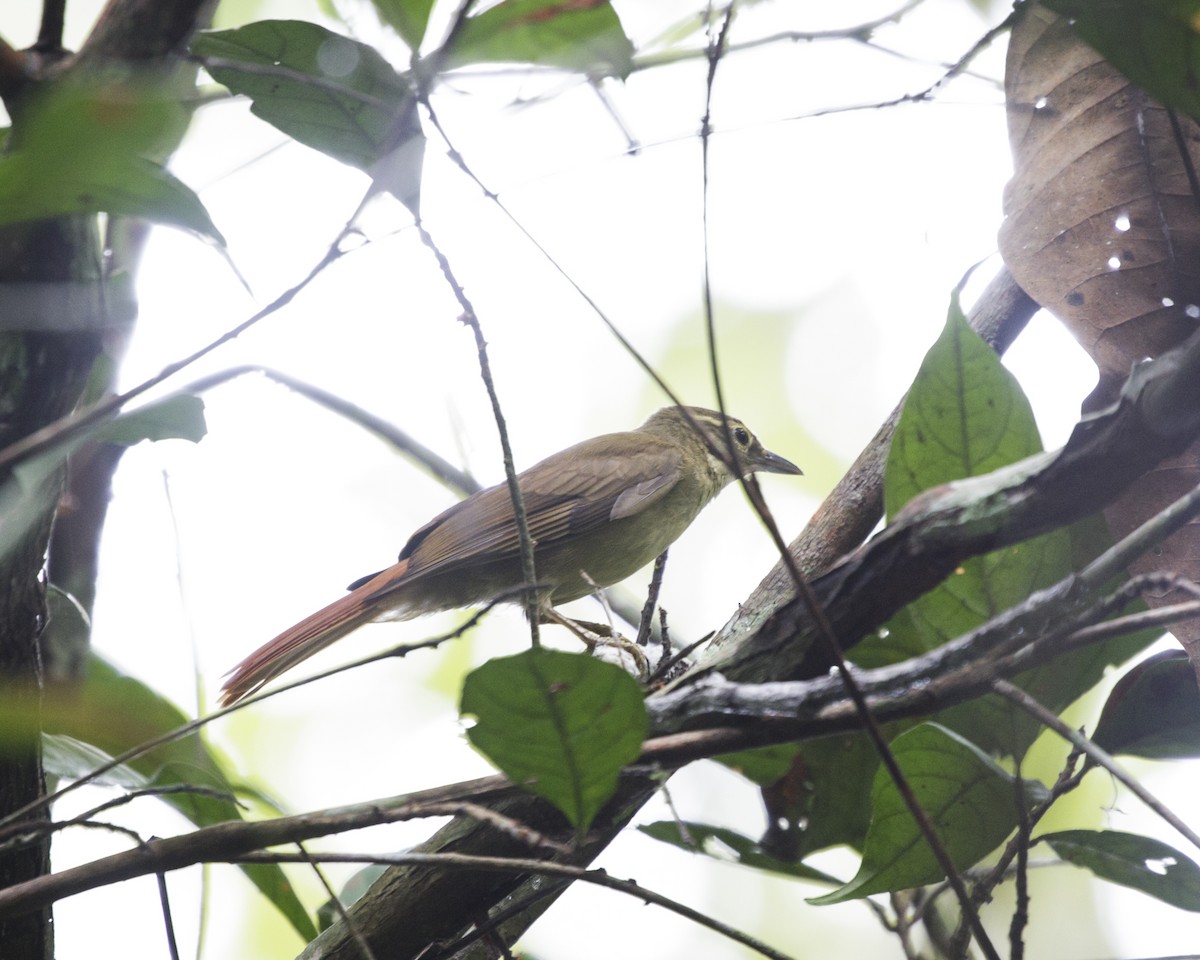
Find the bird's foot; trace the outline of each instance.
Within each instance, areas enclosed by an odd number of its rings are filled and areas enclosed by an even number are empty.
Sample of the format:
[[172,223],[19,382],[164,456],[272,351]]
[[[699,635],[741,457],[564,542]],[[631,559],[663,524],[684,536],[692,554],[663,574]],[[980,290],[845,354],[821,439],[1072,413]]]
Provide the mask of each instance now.
[[609,625],[572,619],[552,610],[543,612],[544,619],[564,627],[576,636],[592,654],[596,655],[598,648],[615,652],[618,664],[628,669],[626,658],[632,661],[632,670],[639,678],[644,679],[650,675],[650,665],[645,652],[641,647],[619,634]]

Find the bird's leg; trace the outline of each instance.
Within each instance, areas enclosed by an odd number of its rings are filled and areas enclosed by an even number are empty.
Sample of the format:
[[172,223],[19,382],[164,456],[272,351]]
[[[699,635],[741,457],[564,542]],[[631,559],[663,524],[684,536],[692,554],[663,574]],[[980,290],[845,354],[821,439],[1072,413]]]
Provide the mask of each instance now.
[[540,613],[542,622],[560,625],[573,633],[591,653],[599,646],[611,647],[628,653],[634,662],[640,677],[646,677],[649,673],[649,663],[643,650],[634,643],[621,636],[609,625],[572,619],[567,617],[550,607],[543,607]]

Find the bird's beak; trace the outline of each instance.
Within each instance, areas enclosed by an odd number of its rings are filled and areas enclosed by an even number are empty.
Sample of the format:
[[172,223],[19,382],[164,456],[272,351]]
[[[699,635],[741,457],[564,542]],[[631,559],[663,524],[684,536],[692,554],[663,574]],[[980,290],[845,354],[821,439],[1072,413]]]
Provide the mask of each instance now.
[[768,450],[763,449],[754,459],[751,464],[752,470],[782,474],[797,475],[803,475],[803,470],[785,458]]

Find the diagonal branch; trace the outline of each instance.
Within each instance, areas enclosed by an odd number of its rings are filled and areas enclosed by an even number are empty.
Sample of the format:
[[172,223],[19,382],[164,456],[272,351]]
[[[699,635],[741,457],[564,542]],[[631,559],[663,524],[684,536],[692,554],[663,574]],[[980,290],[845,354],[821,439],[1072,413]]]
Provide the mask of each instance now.
[[[1021,541],[1082,518],[1106,505],[1131,483],[1166,457],[1181,451],[1200,434],[1200,334],[1196,334],[1180,348],[1135,368],[1116,405],[1079,423],[1066,445],[1058,451],[1037,455],[995,472],[934,488],[911,501],[889,527],[811,584],[844,649],[852,645],[898,610],[939,583],[965,559]],[[777,604],[769,613],[735,619],[721,631],[699,666],[699,673],[718,670],[732,680],[753,681],[820,675],[829,667],[813,643],[818,629],[801,600],[793,597]]]

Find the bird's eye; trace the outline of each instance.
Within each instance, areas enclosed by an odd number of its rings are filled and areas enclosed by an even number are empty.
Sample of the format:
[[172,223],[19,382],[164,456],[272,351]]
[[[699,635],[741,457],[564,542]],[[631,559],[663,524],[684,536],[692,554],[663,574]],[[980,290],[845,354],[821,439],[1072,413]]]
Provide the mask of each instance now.
[[732,433],[735,440],[740,446],[748,446],[750,441],[750,436],[747,430],[742,427],[736,427]]

